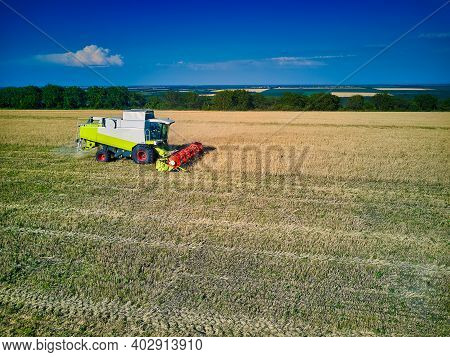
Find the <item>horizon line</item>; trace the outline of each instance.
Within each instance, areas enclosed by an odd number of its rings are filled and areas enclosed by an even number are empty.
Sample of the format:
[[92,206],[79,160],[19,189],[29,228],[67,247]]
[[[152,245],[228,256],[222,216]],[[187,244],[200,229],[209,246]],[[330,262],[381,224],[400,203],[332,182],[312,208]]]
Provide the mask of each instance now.
[[363,86],[371,87],[378,86],[393,86],[391,87],[400,86],[450,86],[450,82],[446,83],[398,83],[394,84],[390,83],[375,83],[353,84],[334,84],[330,83],[324,84],[314,84],[310,83],[304,84],[285,84],[281,83],[261,84],[134,84],[110,85],[91,84],[91,85],[62,84],[48,83],[44,85],[31,84],[21,85],[0,85],[0,88],[11,87],[25,87],[30,86],[43,87],[47,85],[54,85],[64,87],[69,87],[73,86],[82,87],[128,87],[126,88],[133,87],[195,87],[218,86],[228,87],[233,86],[249,87],[251,86],[264,87],[285,86],[289,87],[294,86],[321,86],[340,87]]

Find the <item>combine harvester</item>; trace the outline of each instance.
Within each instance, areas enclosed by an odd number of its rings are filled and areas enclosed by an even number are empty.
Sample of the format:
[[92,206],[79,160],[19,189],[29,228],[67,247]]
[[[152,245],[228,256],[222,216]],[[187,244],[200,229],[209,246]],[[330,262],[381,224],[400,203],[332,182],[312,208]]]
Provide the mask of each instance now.
[[125,110],[122,118],[90,117],[86,123],[79,126],[78,149],[87,150],[97,147],[96,159],[100,162],[106,162],[123,157],[132,159],[136,164],[151,164],[156,162],[156,170],[163,171],[181,170],[183,165],[203,153],[203,144],[195,142],[178,151],[171,151],[167,143],[169,126],[176,121],[166,118],[155,118],[152,110]]

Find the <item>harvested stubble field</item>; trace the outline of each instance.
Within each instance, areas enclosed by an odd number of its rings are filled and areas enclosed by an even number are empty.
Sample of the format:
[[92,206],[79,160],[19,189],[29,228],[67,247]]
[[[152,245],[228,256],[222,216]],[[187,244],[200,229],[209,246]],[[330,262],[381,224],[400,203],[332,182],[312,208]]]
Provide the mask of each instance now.
[[176,145],[199,140],[211,150],[185,173],[157,173],[152,166],[139,166],[126,159],[102,165],[94,161],[94,155],[74,155],[72,148],[78,118],[93,115],[120,115],[119,111],[0,111],[0,236],[0,335],[399,335],[449,335],[449,170],[448,161],[450,113],[303,113],[286,125],[296,113],[256,112],[158,112],[177,120],[168,140]]

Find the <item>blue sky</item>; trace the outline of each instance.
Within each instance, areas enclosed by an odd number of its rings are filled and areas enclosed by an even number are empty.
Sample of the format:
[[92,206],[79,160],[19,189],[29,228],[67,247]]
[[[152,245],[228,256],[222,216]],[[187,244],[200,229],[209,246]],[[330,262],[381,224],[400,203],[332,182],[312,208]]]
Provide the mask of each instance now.
[[[336,84],[443,4],[444,0],[412,1],[243,1],[125,1],[36,1],[0,0],[0,86],[56,83],[63,85],[148,85],[254,84]],[[391,84],[450,83],[450,3],[343,84]],[[59,42],[65,49],[61,48],[15,13],[3,5],[3,1]]]

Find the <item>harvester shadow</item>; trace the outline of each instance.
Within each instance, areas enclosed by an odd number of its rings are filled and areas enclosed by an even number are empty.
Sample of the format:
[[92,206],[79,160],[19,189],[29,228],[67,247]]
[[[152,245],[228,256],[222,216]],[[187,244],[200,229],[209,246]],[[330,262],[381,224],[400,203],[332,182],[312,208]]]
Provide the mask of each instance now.
[[216,147],[212,146],[203,146],[203,150],[204,154],[208,153],[212,151],[215,151],[216,149]]

